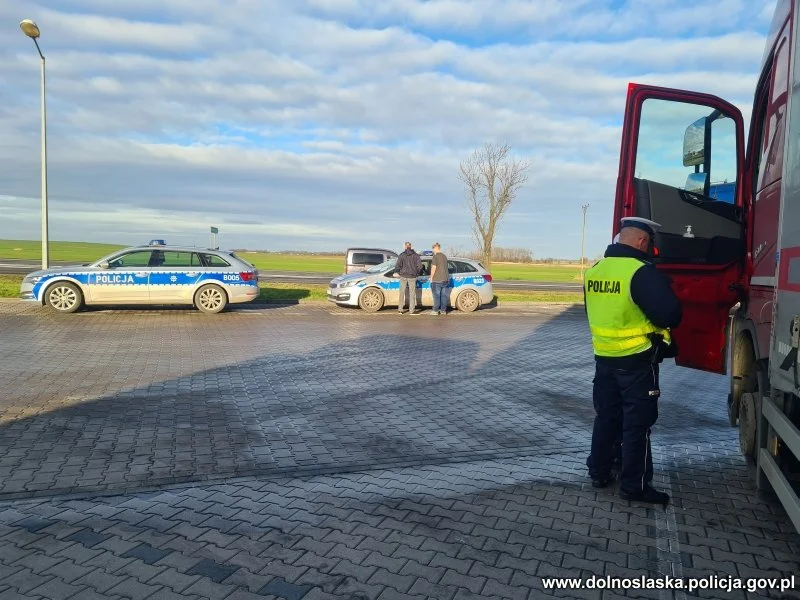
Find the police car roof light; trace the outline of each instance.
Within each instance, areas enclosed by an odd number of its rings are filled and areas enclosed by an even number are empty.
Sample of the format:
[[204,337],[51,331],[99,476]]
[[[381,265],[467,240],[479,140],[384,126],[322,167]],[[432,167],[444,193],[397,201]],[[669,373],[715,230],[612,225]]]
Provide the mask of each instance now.
[[148,245],[151,246],[165,246],[167,245],[165,240],[161,239],[154,239],[150,241]]

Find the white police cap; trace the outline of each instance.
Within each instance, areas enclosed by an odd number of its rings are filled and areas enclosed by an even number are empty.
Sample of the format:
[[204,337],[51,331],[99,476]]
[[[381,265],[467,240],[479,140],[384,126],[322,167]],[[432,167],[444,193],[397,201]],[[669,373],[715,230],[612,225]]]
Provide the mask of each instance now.
[[640,229],[646,232],[651,238],[661,228],[661,224],[658,223],[651,220],[640,217],[626,217],[621,219],[621,224],[622,228],[628,227],[632,227]]

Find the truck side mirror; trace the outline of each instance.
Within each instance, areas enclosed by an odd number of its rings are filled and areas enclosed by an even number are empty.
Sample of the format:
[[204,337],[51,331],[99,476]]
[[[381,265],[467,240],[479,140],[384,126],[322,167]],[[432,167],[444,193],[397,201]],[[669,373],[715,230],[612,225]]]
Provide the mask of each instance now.
[[697,172],[695,173],[691,173],[687,178],[685,189],[688,192],[700,194],[705,194],[705,190],[708,173]]
[[706,117],[702,117],[693,123],[689,125],[685,131],[683,147],[683,166],[695,166],[704,164],[706,150],[705,146],[706,142],[706,130],[710,125]]

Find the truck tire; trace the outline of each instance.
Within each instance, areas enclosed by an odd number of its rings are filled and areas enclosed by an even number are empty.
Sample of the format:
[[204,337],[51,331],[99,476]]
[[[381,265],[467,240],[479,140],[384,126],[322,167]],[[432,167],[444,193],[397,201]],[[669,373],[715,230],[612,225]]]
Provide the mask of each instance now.
[[745,393],[765,392],[758,389],[758,381],[755,354],[752,342],[748,335],[738,334],[734,343],[730,384],[730,393],[728,397],[728,418],[731,426],[735,427],[739,419],[741,396]]
[[757,427],[759,415],[759,404],[755,394],[746,392],[742,394],[739,400],[739,437],[740,449],[743,455],[749,460],[755,461]]

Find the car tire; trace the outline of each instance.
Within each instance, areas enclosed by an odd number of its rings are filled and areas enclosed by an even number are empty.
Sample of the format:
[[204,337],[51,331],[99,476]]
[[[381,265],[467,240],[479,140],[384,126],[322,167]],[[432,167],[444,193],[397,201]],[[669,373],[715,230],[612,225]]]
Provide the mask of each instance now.
[[194,299],[194,304],[201,312],[209,314],[214,314],[222,312],[226,307],[228,303],[228,298],[224,289],[217,285],[209,284],[201,287],[195,292]]
[[359,296],[358,304],[360,308],[366,312],[376,312],[383,308],[385,301],[385,297],[380,289],[373,287],[368,287],[363,290]]
[[44,297],[47,306],[59,313],[73,313],[79,310],[83,304],[83,295],[79,287],[72,283],[64,281],[60,281],[52,284],[46,289]]
[[479,307],[481,303],[479,295],[476,291],[467,289],[459,294],[456,300],[456,308],[462,312],[473,312]]

